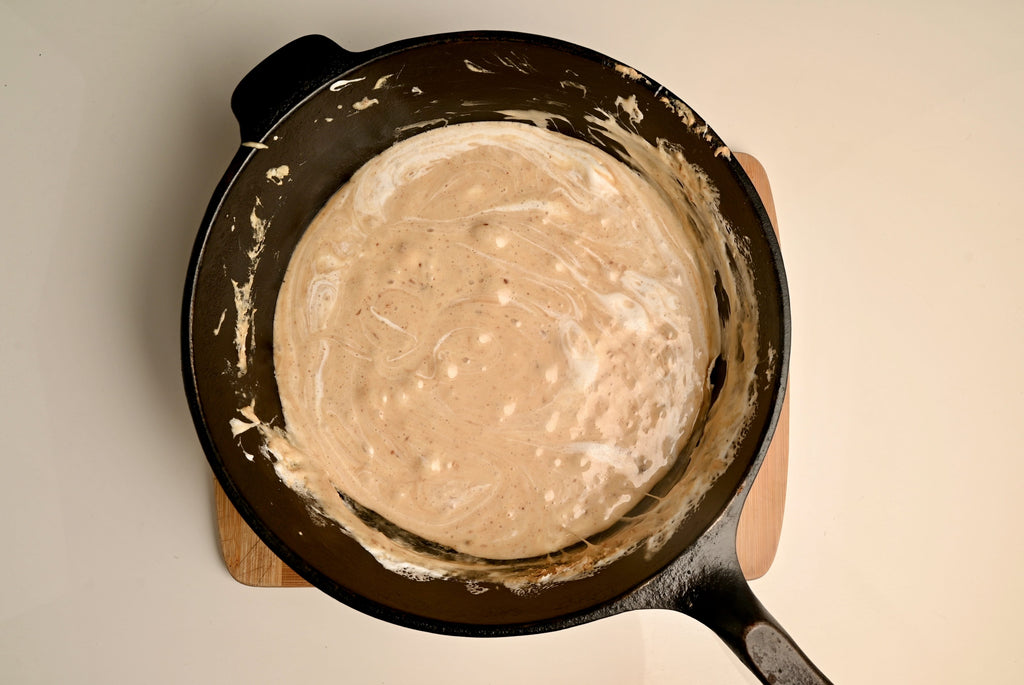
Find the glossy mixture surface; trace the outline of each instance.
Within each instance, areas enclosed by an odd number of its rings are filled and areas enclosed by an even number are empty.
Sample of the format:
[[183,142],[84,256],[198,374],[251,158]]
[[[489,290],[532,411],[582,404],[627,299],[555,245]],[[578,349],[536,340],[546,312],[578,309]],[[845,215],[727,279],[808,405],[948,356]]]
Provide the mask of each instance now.
[[638,503],[671,465],[706,406],[712,321],[706,279],[687,232],[667,202],[632,170],[593,146],[525,123],[485,122],[442,128],[405,140],[368,163],[333,197],[309,227],[290,262],[275,314],[275,365],[293,459],[291,471],[316,470],[349,499],[422,538],[471,556],[508,560],[551,553],[605,529]]

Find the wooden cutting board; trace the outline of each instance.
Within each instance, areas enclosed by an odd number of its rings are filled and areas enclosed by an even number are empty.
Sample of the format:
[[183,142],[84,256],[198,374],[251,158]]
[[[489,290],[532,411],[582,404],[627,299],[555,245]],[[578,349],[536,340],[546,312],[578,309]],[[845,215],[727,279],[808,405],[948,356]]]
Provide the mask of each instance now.
[[[787,481],[789,430],[789,398],[787,394],[774,438],[742,512],[738,531],[737,550],[742,569],[748,579],[759,578],[767,572],[775,556],[781,532]],[[255,587],[309,587],[308,583],[286,565],[259,539],[234,508],[219,484],[215,482],[215,501],[221,551],[229,572],[238,582]],[[764,168],[754,157],[743,153],[734,153],[758,191],[777,232],[778,224],[771,190]]]

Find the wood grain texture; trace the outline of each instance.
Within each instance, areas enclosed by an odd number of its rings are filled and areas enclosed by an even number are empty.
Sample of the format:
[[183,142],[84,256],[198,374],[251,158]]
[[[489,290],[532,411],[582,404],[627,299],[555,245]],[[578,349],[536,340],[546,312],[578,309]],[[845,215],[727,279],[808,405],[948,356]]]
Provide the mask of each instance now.
[[[759,578],[767,572],[773,562],[781,535],[787,483],[789,435],[789,393],[787,393],[773,439],[741,514],[737,536],[737,551],[741,567],[747,580]],[[761,198],[777,236],[779,228],[773,196],[765,169],[757,159],[750,155],[742,153],[734,153],[736,158],[746,171]]]
[[[789,399],[787,395],[773,441],[746,502],[740,520],[737,542],[737,551],[744,574],[748,579],[760,578],[768,571],[774,559],[780,537],[785,501],[788,461]],[[238,582],[255,587],[309,587],[308,583],[278,558],[258,537],[240,516],[219,484],[215,482],[215,499],[220,547],[228,571]],[[759,193],[777,232],[778,226],[773,198],[764,168],[754,157],[743,153],[734,153],[737,160],[744,168]]]
[[215,482],[215,499],[220,547],[227,569],[236,580],[246,585],[257,587],[295,587],[310,586],[306,581],[276,556],[260,539],[244,520],[230,501],[219,483]]

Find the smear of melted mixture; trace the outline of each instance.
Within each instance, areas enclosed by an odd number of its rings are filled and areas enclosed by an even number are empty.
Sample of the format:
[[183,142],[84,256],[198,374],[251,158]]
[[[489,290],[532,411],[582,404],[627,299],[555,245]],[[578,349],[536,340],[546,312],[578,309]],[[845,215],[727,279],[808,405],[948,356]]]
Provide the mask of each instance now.
[[592,145],[529,125],[506,122],[483,122],[436,129],[399,143],[368,163],[333,197],[309,227],[291,259],[275,313],[274,355],[287,432],[286,469],[306,485],[324,480],[351,501],[420,537],[469,556],[505,560],[549,554],[608,528],[635,505],[668,470],[707,406],[709,367],[719,341],[707,269],[676,211],[635,172]]

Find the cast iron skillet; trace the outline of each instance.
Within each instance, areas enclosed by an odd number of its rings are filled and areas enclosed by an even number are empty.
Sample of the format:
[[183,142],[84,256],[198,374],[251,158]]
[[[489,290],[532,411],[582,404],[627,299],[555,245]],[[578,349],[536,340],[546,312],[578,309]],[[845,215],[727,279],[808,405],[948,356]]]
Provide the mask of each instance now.
[[[785,389],[790,345],[789,300],[779,248],[762,204],[738,162],[722,152],[720,139],[690,110],[665,106],[676,99],[658,84],[598,53],[550,38],[506,32],[471,32],[411,39],[360,53],[348,52],[323,36],[306,36],[286,45],[250,72],[234,92],[231,104],[241,128],[242,144],[212,197],[189,264],[183,311],[183,372],[187,396],[200,440],[219,482],[248,524],[289,566],[322,591],[372,616],[417,629],[462,636],[504,636],[562,629],[632,609],[665,607],[689,614],[713,629],[763,682],[828,682],[752,594],[742,575],[735,551],[736,530],[742,506],[774,431]],[[637,551],[591,576],[523,596],[496,584],[473,594],[458,580],[412,580],[386,570],[337,526],[314,520],[303,500],[279,480],[256,430],[239,430],[240,408],[249,404],[264,421],[284,426],[273,367],[272,330],[276,298],[289,258],[303,230],[327,199],[366,161],[399,140],[431,127],[468,121],[505,119],[497,110],[544,110],[564,117],[553,120],[556,130],[579,137],[588,128],[582,117],[599,109],[625,116],[613,101],[633,94],[645,117],[634,128],[650,142],[662,137],[677,144],[719,189],[722,215],[746,240],[757,285],[760,357],[756,406],[737,458],[659,552],[650,557]],[[238,331],[236,296],[247,297],[251,297],[252,326]],[[240,373],[236,334],[245,342],[245,373]],[[609,140],[591,139],[614,155],[619,152]],[[283,165],[290,167],[287,177],[266,173]],[[265,237],[254,231],[253,223],[267,222]],[[375,99],[379,102],[361,110],[351,105]]]

